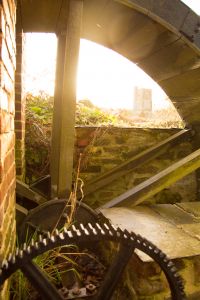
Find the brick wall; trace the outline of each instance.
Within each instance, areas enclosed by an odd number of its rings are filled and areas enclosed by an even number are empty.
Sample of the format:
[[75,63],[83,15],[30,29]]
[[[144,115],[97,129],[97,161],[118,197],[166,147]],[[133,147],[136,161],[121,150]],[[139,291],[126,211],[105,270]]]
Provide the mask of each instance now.
[[22,180],[24,180],[25,174],[25,148],[24,144],[25,136],[25,103],[23,79],[23,69],[25,64],[24,60],[24,56],[23,54],[25,37],[22,31],[17,32],[16,35],[16,51],[17,49],[16,57],[16,63],[15,86],[15,122],[16,144],[15,151],[16,165],[16,173],[18,178]]
[[[15,239],[15,204],[14,206],[15,199],[15,152],[14,148],[15,144],[14,123],[15,100],[14,91],[14,78],[16,65],[15,58],[16,54],[15,39],[15,31],[16,13],[15,0],[4,0],[0,2],[0,27],[1,31],[0,38],[0,261],[11,251],[13,250]],[[7,291],[7,282],[2,289],[0,295],[0,299],[4,300],[8,298]]]

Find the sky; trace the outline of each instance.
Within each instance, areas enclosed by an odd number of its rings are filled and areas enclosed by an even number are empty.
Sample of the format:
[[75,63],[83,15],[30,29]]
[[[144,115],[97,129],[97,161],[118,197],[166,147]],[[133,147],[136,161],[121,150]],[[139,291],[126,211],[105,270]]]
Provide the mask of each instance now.
[[[120,108],[133,109],[134,90],[135,86],[152,89],[153,110],[168,107],[169,103],[165,94],[157,84],[146,74],[134,64],[125,58],[109,49],[86,40],[81,40],[80,47],[79,61],[77,79],[77,100],[86,99],[90,99],[95,105],[107,108]],[[25,87],[26,91],[37,94],[40,90],[45,91],[52,96],[54,92],[55,67],[57,42],[55,34],[33,34],[31,33],[26,35],[26,44],[25,48],[26,62]],[[200,0],[183,0],[184,3],[192,8],[196,13],[200,14]]]

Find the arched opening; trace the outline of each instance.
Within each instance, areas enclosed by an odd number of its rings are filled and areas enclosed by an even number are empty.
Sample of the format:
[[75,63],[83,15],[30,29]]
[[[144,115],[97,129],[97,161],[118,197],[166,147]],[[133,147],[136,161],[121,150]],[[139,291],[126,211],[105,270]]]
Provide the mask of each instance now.
[[[102,126],[109,125],[120,127],[162,127],[166,128],[175,127],[179,128],[183,127],[183,123],[172,103],[162,89],[144,72],[139,67],[115,52],[97,44],[82,39],[80,45],[80,51],[77,81],[77,112],[76,125]],[[25,57],[26,65],[24,79],[25,77],[25,89],[26,93],[44,98],[53,97],[54,91],[56,52],[57,39],[55,35],[51,34],[38,34],[28,33],[25,38]],[[39,100],[35,99],[35,107]],[[32,107],[34,104],[32,96]]]

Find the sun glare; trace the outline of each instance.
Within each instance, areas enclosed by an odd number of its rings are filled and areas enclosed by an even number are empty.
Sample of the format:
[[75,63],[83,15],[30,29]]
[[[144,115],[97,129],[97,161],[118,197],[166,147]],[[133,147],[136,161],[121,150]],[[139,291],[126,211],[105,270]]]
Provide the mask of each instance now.
[[[81,40],[80,47],[80,53],[77,80],[77,100],[88,99],[98,106],[108,108],[120,108],[133,109],[134,93],[134,88],[137,87],[152,89],[152,98],[153,110],[164,108],[169,106],[169,102],[165,94],[157,84],[146,74],[134,64],[125,58],[109,49],[86,40]],[[25,54],[26,63],[25,86],[26,92],[30,92],[36,94],[40,91],[44,91],[52,96],[54,92],[55,69],[56,59],[56,52],[57,40],[55,34],[41,34],[31,33],[26,35]],[[200,12],[200,0],[182,0],[199,14]]]
[[[120,108],[133,109],[134,90],[135,86],[152,89],[153,107],[155,109],[168,106],[165,93],[161,89],[152,79],[134,64],[122,56],[111,50],[87,40],[81,40],[79,62],[77,78],[77,100],[88,99],[98,106],[106,108]],[[42,34],[30,33],[26,35],[26,44],[25,48],[26,62],[25,87],[26,91],[36,94],[40,91],[44,91],[53,96],[54,90],[56,56],[56,47],[57,43],[56,36],[52,34]],[[37,47],[38,43],[41,47]]]

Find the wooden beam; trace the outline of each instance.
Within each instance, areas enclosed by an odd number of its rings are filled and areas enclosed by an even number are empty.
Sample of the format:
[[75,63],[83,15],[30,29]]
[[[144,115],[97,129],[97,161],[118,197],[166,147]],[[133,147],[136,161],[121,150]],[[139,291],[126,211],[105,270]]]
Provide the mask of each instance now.
[[34,202],[39,205],[40,204],[44,203],[48,200],[42,196],[35,191],[29,188],[29,186],[22,182],[18,180],[16,180],[16,194],[20,196],[20,197],[24,197]]
[[81,24],[83,4],[83,0],[69,0],[69,9],[67,23],[67,30],[65,34],[60,33],[58,37],[58,51],[57,62],[56,81],[54,111],[52,143],[51,168],[51,189],[52,197],[64,198],[68,197],[71,191],[72,184],[73,162],[74,143],[75,135],[75,121],[76,99],[76,77],[80,42]]
[[190,130],[182,130],[177,133],[173,135],[161,142],[156,145],[149,148],[149,149],[145,150],[116,167],[110,170],[102,175],[91,181],[85,186],[84,191],[84,196],[85,196],[107,185],[113,181],[130,172],[135,168],[149,161],[158,156],[169,149],[169,147],[176,145],[178,143],[184,139],[189,137],[191,133]]
[[51,151],[51,161],[50,165],[51,183],[51,197],[53,198],[57,197],[58,180],[59,168],[59,163],[60,141],[61,125],[62,109],[61,111],[62,105],[62,98],[63,82],[64,66],[63,62],[65,57],[65,49],[66,35],[59,34],[58,38],[57,53],[56,74],[56,78],[54,96],[53,120],[52,124]]
[[196,150],[196,151],[177,162],[172,165],[154,176],[153,176],[135,187],[134,187],[121,195],[110,201],[101,207],[99,208],[109,208],[115,206],[119,206],[128,205],[133,206],[137,205],[141,203],[145,200],[153,196],[165,188],[169,187],[172,184],[176,182],[185,176],[191,173],[196,170],[200,167],[200,149]]

